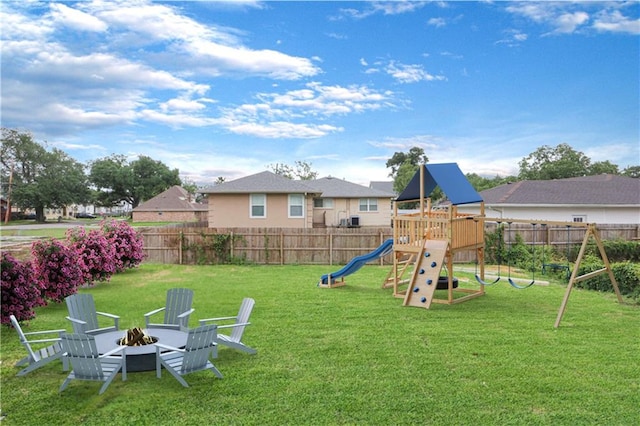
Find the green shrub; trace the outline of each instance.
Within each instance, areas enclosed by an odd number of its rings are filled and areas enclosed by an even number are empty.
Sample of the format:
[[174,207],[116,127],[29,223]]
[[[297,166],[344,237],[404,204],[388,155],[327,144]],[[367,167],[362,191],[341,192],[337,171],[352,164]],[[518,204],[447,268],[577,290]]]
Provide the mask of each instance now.
[[[640,262],[640,242],[621,240],[604,240],[603,244],[605,251],[610,262],[623,262],[627,261],[634,262]],[[587,246],[585,250],[585,254],[600,257],[598,247],[592,240]],[[571,248],[570,253],[571,262],[576,260],[581,245],[576,245]]]
[[[621,262],[617,263],[611,263],[611,268],[618,285],[621,294],[625,296],[629,296],[632,300],[640,302],[640,265],[636,263],[626,262]],[[592,278],[576,283],[576,287],[605,292],[613,292],[613,287],[610,281],[608,274],[604,273]],[[578,272],[578,276],[586,274],[603,268],[604,264],[600,258],[593,255],[586,255],[581,263]]]

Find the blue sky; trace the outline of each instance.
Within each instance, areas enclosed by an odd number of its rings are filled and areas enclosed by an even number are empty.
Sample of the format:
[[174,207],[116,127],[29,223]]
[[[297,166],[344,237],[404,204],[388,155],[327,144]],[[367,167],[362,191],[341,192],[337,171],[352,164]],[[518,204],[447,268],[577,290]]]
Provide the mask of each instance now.
[[541,146],[566,143],[596,161],[610,161],[619,166],[640,165],[640,2],[340,2],[243,2],[153,2],[144,0],[63,2],[3,1],[0,14],[2,25],[2,126],[32,132],[35,138],[84,162],[118,153],[134,159],[143,154],[180,170],[182,177],[205,185],[220,176],[229,180],[266,170],[270,164],[306,161],[322,176],[330,175],[366,185],[373,180],[389,180],[386,161],[397,151],[406,152],[415,145],[423,148],[431,163],[457,162],[463,171],[490,177],[518,174],[518,162]]

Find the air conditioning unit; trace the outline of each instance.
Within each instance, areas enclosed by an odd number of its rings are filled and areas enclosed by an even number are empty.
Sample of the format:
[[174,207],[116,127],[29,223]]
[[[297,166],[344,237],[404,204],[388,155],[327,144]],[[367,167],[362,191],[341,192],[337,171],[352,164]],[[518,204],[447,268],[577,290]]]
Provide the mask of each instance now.
[[359,216],[351,216],[349,220],[349,226],[352,227],[359,227],[360,225]]
[[339,226],[342,227],[346,227],[348,226],[348,222],[347,218],[342,218],[344,219],[340,219]]

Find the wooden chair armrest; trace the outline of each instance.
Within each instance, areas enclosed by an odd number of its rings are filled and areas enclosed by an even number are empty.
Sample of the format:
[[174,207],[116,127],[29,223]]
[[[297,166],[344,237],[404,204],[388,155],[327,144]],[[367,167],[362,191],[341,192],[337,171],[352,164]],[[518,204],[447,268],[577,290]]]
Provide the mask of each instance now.
[[252,324],[249,322],[245,322],[247,323],[241,323],[225,325],[220,325],[217,327],[218,329],[235,327],[244,326],[246,326]]
[[155,343],[156,349],[156,353],[159,354],[160,354],[160,349],[165,349],[171,351],[185,352],[185,350],[168,345],[159,343]]
[[115,348],[99,356],[99,358],[102,358],[110,356],[118,352],[122,352],[122,355],[125,356],[126,354],[126,350],[127,346],[126,345],[122,345]]
[[43,339],[27,340],[28,343],[42,343],[53,342],[57,342],[61,340],[61,338],[50,338],[48,339]]
[[120,318],[119,316],[108,313],[101,312],[97,311],[96,314],[104,316],[115,319],[119,319]]
[[85,325],[88,323],[85,321],[81,320],[67,316],[66,319],[74,323],[81,324],[81,325]]
[[183,312],[182,314],[178,315],[178,318],[183,318],[187,316],[188,316],[196,310],[193,308],[192,308],[187,311]]
[[162,311],[166,309],[166,307],[162,307],[157,309],[156,309],[145,314],[143,315],[146,317],[148,317]]
[[37,331],[33,332],[24,332],[22,333],[26,336],[35,335],[40,335],[47,334],[51,333],[52,334],[56,333],[59,334],[67,331],[64,329],[58,329],[56,330]]
[[208,322],[222,321],[231,320],[236,320],[237,318],[237,316],[230,316],[228,317],[222,317],[212,318],[200,319],[199,321],[200,325],[204,325]]

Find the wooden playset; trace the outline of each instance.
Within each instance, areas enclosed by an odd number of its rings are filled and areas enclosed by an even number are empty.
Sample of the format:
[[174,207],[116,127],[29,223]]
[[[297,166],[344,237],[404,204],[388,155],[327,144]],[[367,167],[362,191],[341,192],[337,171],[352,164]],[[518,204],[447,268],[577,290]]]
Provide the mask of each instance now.
[[[569,281],[555,324],[556,329],[561,320],[574,284],[603,273],[608,274],[619,302],[623,300],[595,224],[552,221],[545,222],[486,217],[484,203],[480,195],[476,192],[455,163],[423,165],[394,203],[393,226],[393,266],[383,283],[383,288],[393,288],[393,296],[403,298],[403,305],[429,309],[432,303],[451,304],[460,303],[485,294],[485,246],[484,231],[486,222],[510,223],[526,223],[531,225],[585,227],[586,232]],[[454,258],[457,252],[474,251],[479,270],[477,275],[479,288],[457,288],[454,276]],[[604,264],[604,268],[581,276],[577,274],[588,243],[592,237],[595,241]],[[450,203],[433,207],[429,196],[438,185],[447,196]],[[398,202],[419,202],[419,211],[409,214],[398,214]],[[446,296],[440,296],[435,292],[444,267],[446,271]],[[479,213],[465,213],[463,209],[465,204],[479,205]]]
[[[403,299],[403,305],[429,309],[432,303],[457,304],[485,294],[485,227],[486,223],[508,224],[509,229],[513,223],[528,224],[534,229],[539,225],[546,228],[550,227],[585,228],[585,233],[580,250],[572,269],[566,291],[555,322],[555,328],[559,326],[574,284],[607,272],[619,302],[624,303],[596,225],[587,223],[554,221],[542,221],[486,217],[484,202],[455,163],[422,165],[404,190],[395,201],[392,221],[393,227],[393,238],[374,252],[359,259],[358,268],[371,259],[376,252],[385,257],[389,252],[391,243],[393,248],[393,266],[382,284],[382,288],[393,288],[393,296]],[[454,259],[457,253],[473,250],[476,261],[476,276],[479,286],[475,288],[459,288],[454,273]],[[602,269],[578,276],[579,269],[588,244],[593,237],[604,265]],[[429,196],[437,186],[447,195],[448,202],[433,206]],[[420,208],[409,214],[399,214],[398,203],[416,202]],[[330,288],[344,285],[344,274],[336,273],[343,278],[339,283],[332,284],[332,275],[324,275],[318,285]],[[510,275],[511,268],[510,264],[508,281],[514,288],[527,288],[535,283],[535,279],[520,287]],[[463,211],[466,204],[473,204],[476,211],[472,213]],[[561,265],[543,263],[543,267],[557,268]],[[445,284],[446,296],[442,294],[439,284]],[[350,273],[358,269],[349,267],[353,261],[345,268]],[[562,265],[568,272],[570,265]],[[492,284],[501,280],[499,276]]]

